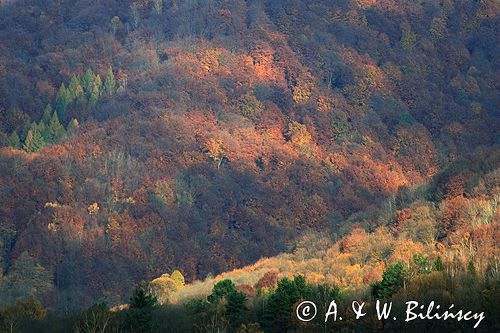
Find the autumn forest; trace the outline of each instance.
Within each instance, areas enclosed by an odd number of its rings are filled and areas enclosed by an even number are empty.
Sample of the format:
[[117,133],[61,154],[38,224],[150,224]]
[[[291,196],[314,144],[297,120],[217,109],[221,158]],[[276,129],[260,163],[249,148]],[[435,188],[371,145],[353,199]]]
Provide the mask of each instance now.
[[478,332],[499,332],[500,309],[500,2],[493,0],[334,0],[0,0],[0,332],[216,332],[220,333],[353,332],[469,332],[475,323],[467,322],[357,320],[348,312],[343,322],[299,321],[293,316],[301,300],[314,300],[323,314],[333,298],[345,309],[352,300],[363,300],[371,310],[377,300],[395,301],[394,313],[402,313],[405,299],[432,300],[485,312],[487,318],[478,326]]

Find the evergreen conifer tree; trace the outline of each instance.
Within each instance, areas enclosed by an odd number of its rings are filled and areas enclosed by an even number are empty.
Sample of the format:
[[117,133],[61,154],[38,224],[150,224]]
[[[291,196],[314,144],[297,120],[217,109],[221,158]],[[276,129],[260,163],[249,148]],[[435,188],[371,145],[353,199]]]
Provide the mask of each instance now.
[[20,149],[21,147],[21,142],[19,137],[16,131],[14,131],[10,136],[7,141],[7,146],[11,147],[15,149]]
[[50,132],[49,125],[42,121],[40,121],[40,122],[38,125],[38,130],[40,133],[45,143],[50,143],[51,141],[51,137]]
[[46,107],[45,107],[43,115],[41,119],[41,122],[44,122],[47,126],[50,122],[50,120],[52,116],[53,110],[51,105],[49,104],[48,103]]
[[93,90],[94,84],[94,77],[95,77],[93,72],[91,69],[87,69],[87,70],[84,75],[82,81],[82,86],[87,96],[90,96]]
[[70,83],[67,90],[68,90],[68,93],[69,101],[73,101],[74,100],[78,97],[78,94],[79,86],[81,90],[81,82],[79,78],[75,75],[73,75],[71,79]]
[[107,94],[112,95],[115,91],[115,87],[116,83],[112,68],[111,66],[110,66],[107,71],[104,84],[104,90]]
[[55,111],[56,111],[60,120],[64,122],[64,121],[66,117],[66,108],[70,101],[70,98],[69,93],[64,84],[65,83],[62,83],[56,97],[55,107]]
[[50,122],[49,128],[50,136],[50,142],[53,143],[57,143],[61,140],[65,133],[64,127],[61,124],[59,120],[58,116],[56,112],[54,112]]
[[97,84],[94,84],[93,90],[89,98],[88,104],[91,108],[92,107],[97,103],[99,96],[99,89]]
[[45,144],[45,141],[44,141],[42,136],[36,123],[33,123],[26,137],[23,147],[25,151],[29,153],[36,152],[42,148]]
[[20,137],[21,141],[25,141],[25,140],[30,129],[32,124],[30,121],[27,121],[23,126]]

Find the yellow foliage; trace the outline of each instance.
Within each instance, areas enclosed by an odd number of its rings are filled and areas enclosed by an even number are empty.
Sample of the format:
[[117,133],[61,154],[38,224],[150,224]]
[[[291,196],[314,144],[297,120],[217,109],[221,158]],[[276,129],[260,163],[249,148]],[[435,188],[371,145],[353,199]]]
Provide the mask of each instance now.
[[333,98],[322,96],[320,96],[317,101],[317,107],[318,111],[323,112],[331,111],[335,106]]
[[221,51],[217,49],[211,49],[206,51],[205,52],[201,61],[205,69],[209,72],[211,72],[219,67],[219,62],[221,55]]
[[96,203],[94,203],[90,205],[87,209],[89,214],[91,215],[96,214],[99,210],[100,208],[98,204]]
[[49,202],[45,203],[44,207],[46,208],[50,207],[51,208],[55,208],[60,207],[60,204],[56,202]]
[[173,293],[178,289],[175,281],[168,274],[164,274],[158,278],[151,281],[150,286],[154,295],[156,296],[160,304],[164,304],[170,301],[172,293]]
[[314,82],[312,77],[309,73],[305,73],[298,78],[296,84],[293,88],[293,100],[298,104],[303,104],[307,102],[310,98],[312,94],[312,91],[314,87]]
[[395,243],[394,251],[391,259],[395,262],[400,261],[404,263],[411,263],[413,259],[414,253],[420,253],[424,252],[424,248],[423,244],[414,242],[410,240],[397,240]]
[[300,146],[305,146],[309,144],[311,140],[312,139],[310,134],[307,130],[306,126],[295,121],[293,121],[288,125],[288,129],[286,133],[286,134],[290,139],[292,142]]
[[208,156],[214,160],[215,161],[220,161],[224,158],[225,154],[225,150],[223,146],[223,140],[219,139],[212,138],[206,142],[205,147],[207,151]]

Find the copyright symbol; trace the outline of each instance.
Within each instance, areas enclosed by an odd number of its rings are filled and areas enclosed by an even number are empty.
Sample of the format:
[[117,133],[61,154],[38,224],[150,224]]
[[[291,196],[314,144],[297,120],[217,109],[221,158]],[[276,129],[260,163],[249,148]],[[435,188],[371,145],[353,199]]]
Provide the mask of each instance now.
[[299,321],[306,322],[313,320],[315,317],[317,313],[317,309],[316,304],[310,301],[303,301],[297,306],[296,311],[296,315]]

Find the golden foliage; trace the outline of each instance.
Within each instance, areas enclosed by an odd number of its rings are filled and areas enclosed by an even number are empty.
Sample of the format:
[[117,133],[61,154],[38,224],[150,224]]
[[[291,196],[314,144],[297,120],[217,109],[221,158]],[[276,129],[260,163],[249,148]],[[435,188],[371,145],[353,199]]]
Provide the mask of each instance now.
[[308,145],[311,141],[311,139],[312,139],[310,134],[307,130],[306,126],[296,121],[291,121],[293,122],[289,123],[288,128],[285,134],[290,138],[291,142],[299,146],[304,146]]
[[305,104],[310,98],[312,94],[312,91],[314,87],[314,81],[312,76],[309,72],[305,72],[297,78],[297,81],[293,88],[293,94],[292,99],[298,104]]
[[88,206],[87,210],[90,216],[91,215],[96,214],[99,210],[100,208],[98,204],[99,203],[94,203],[89,206]]

